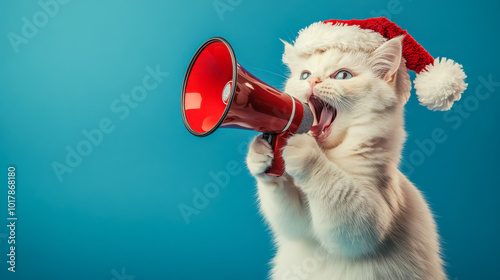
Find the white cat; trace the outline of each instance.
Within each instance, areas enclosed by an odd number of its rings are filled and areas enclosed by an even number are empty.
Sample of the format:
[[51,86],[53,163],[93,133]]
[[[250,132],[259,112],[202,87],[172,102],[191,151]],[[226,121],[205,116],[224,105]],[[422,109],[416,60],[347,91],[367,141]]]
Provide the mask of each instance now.
[[291,280],[308,279],[356,279],[360,280],[379,279],[420,279],[424,280],[447,279],[443,270],[436,226],[431,212],[420,191],[397,169],[405,137],[403,111],[410,94],[411,84],[402,53],[402,36],[387,40],[377,33],[366,35],[367,44],[375,42],[377,46],[374,50],[354,49],[339,45],[312,51],[307,55],[298,55],[291,44],[285,43],[284,63],[292,70],[284,91],[303,102],[308,102],[315,115],[314,126],[308,134],[291,136],[283,152],[287,172],[281,177],[267,176],[264,171],[271,165],[273,155],[270,145],[257,136],[250,145],[247,161],[248,168],[257,181],[261,211],[272,229],[277,249],[270,278]]

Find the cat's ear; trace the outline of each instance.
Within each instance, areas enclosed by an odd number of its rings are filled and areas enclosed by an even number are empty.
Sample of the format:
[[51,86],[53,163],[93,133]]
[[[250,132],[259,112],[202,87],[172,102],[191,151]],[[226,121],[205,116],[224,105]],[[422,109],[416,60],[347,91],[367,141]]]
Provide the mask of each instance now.
[[284,45],[284,52],[282,58],[283,63],[284,63],[289,66],[289,68],[293,67],[291,66],[298,63],[298,57],[296,53],[295,49],[293,45],[281,39],[280,40]]
[[289,43],[285,41],[282,39],[279,40],[284,44],[285,48],[285,53],[290,52],[288,51],[293,51],[293,46]]
[[386,42],[376,49],[371,55],[371,65],[372,69],[377,76],[382,79],[388,82],[393,82],[397,74],[398,69],[400,65],[402,57],[402,41],[405,36],[398,36]]

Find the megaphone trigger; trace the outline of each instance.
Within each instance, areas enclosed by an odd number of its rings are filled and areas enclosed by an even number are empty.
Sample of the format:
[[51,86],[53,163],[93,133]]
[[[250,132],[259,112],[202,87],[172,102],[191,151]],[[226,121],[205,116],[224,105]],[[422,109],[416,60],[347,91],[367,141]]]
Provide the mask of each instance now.
[[293,134],[287,131],[278,134],[274,134],[264,133],[262,136],[271,146],[273,150],[273,156],[274,154],[273,160],[271,165],[265,172],[265,174],[275,176],[280,176],[284,174],[285,168],[285,164],[284,160],[282,156],[282,149],[286,146],[288,138],[290,138]]

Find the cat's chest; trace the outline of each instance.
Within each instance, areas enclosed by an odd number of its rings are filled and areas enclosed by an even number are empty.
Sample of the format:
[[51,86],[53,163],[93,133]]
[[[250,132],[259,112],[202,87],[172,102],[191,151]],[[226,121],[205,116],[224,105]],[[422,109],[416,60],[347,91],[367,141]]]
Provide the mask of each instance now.
[[361,156],[357,155],[352,149],[341,147],[336,147],[338,148],[327,150],[322,150],[325,156],[328,161],[334,163],[338,167],[343,170],[347,171],[348,170],[355,169],[360,162]]

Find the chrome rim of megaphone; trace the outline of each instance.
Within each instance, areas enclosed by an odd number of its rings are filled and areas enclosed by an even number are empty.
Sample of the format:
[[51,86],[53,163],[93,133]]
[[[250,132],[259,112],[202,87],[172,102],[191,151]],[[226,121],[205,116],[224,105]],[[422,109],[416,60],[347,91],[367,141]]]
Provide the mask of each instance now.
[[[184,77],[182,90],[181,101],[181,107],[183,122],[185,126],[191,134],[200,137],[204,137],[209,135],[215,131],[224,121],[230,109],[237,83],[237,63],[235,55],[233,49],[227,40],[221,37],[213,37],[204,42],[198,49],[192,58],[189,64]],[[186,115],[184,108],[184,102],[186,91],[187,82],[191,71],[194,64],[198,57],[205,48],[209,45],[216,42],[220,42],[224,44],[227,48],[231,56],[233,72],[232,76],[232,87],[231,92],[224,111],[222,115],[216,124],[209,130],[205,132],[201,133],[196,131],[192,129],[187,120]]]

